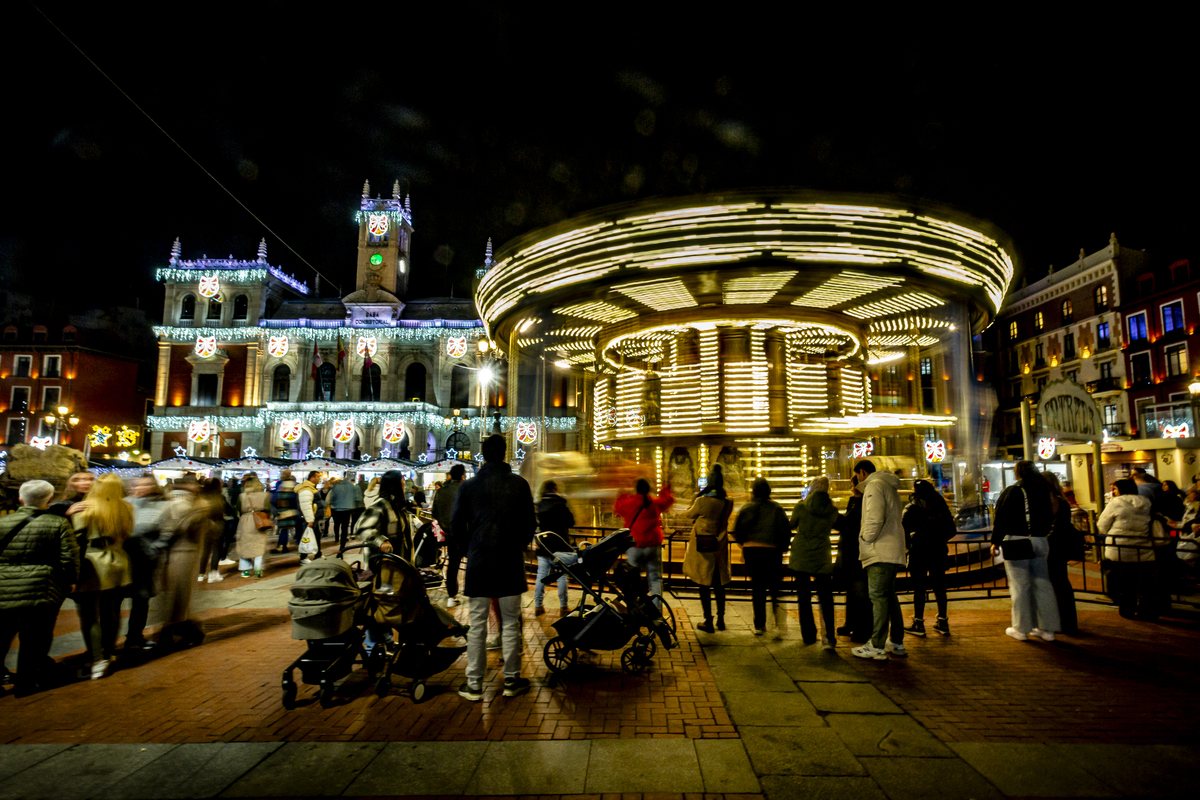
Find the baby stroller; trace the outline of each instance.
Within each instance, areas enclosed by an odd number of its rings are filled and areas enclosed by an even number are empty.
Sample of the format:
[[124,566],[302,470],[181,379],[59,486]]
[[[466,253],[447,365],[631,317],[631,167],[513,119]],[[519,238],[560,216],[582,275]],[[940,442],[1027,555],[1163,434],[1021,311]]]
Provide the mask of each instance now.
[[294,707],[297,695],[297,686],[293,678],[295,669],[301,670],[301,679],[304,684],[319,686],[319,701],[326,708],[332,703],[335,683],[350,673],[356,661],[368,666],[362,643],[365,602],[368,596],[360,587],[351,566],[341,559],[324,558],[301,566],[291,590],[293,596],[287,605],[292,621],[292,638],[306,640],[308,646],[304,654],[284,670],[282,682],[282,705],[289,710]]
[[[577,549],[556,533],[540,533],[535,537],[539,548],[552,562],[550,573],[542,582],[549,587],[564,573],[578,582],[583,589],[583,597],[575,610],[552,624],[558,635],[549,641],[544,650],[544,662],[553,673],[561,673],[575,665],[579,649],[596,650],[617,650],[632,642],[622,653],[621,664],[626,674],[637,675],[647,670],[657,650],[657,639],[667,651],[678,645],[674,615],[662,597],[650,595],[644,577],[620,558],[635,543],[627,528],[608,535],[590,547]],[[570,566],[556,556],[556,552],[575,552],[578,560]],[[606,583],[616,596],[615,600],[606,599],[603,594]]]
[[412,679],[405,689],[415,703],[426,698],[425,682],[429,677],[445,670],[465,652],[466,647],[440,647],[440,643],[449,636],[466,636],[467,628],[446,611],[433,605],[428,599],[425,572],[433,570],[420,570],[407,561],[393,553],[373,555],[370,562],[373,575],[372,593],[368,614],[374,622],[396,629],[394,642],[378,645],[383,651],[381,655],[371,654],[372,661],[382,664],[375,688],[377,696],[384,697],[392,687],[391,676],[396,674]]

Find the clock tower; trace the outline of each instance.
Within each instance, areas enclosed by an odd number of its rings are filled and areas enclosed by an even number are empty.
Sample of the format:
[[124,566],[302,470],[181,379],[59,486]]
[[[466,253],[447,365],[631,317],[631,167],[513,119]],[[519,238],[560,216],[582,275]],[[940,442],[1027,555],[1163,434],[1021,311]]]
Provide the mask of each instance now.
[[401,298],[405,295],[411,266],[410,257],[412,228],[410,200],[407,196],[401,201],[399,181],[394,182],[392,198],[371,197],[369,181],[364,183],[360,205],[356,218],[359,225],[358,257],[356,276],[356,288],[361,289],[373,284]]

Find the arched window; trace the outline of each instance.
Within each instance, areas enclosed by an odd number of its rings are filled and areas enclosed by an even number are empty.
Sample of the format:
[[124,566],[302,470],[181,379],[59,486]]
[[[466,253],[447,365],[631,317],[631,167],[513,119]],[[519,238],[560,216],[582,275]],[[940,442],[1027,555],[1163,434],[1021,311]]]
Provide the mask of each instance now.
[[405,389],[403,401],[426,402],[426,368],[421,363],[413,363],[407,367],[405,375]]
[[466,367],[456,364],[452,370],[451,379],[450,406],[457,408],[463,408],[471,405],[470,396],[470,372]]
[[1108,310],[1108,294],[1106,285],[1101,285],[1096,287],[1094,292],[1095,308],[1096,313],[1104,312]]
[[1065,325],[1073,323],[1073,306],[1072,301],[1068,299],[1063,301],[1062,306],[1062,323]]
[[234,320],[244,320],[248,319],[248,296],[244,294],[238,294],[234,300]]
[[364,369],[362,375],[360,401],[376,401],[380,400],[381,376],[381,368],[376,364],[372,363],[368,368]]
[[195,316],[196,299],[194,295],[189,294],[183,297],[181,305],[180,320],[193,320]]
[[273,377],[271,397],[272,401],[279,402],[288,402],[290,393],[290,368],[284,364],[280,364],[275,369],[273,373]]
[[314,385],[314,400],[321,401],[333,401],[336,388],[336,370],[334,366],[328,362],[324,362],[318,369],[318,378]]
[[220,320],[221,316],[222,306],[221,301],[214,299],[209,300],[207,312],[207,320]]

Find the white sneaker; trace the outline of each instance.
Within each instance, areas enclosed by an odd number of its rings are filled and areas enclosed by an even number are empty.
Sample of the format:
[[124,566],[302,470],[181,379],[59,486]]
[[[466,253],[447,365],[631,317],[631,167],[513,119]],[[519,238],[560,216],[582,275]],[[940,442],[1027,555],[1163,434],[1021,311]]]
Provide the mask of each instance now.
[[199,574],[197,580],[199,582],[205,582],[207,577],[203,574]]
[[1027,641],[1029,637],[1027,634],[1022,633],[1013,627],[1008,627],[1005,632],[1007,635],[1019,641]]
[[93,663],[91,673],[91,680],[97,680],[107,676],[111,662],[108,660],[102,660]]
[[208,575],[208,582],[211,583],[219,582],[224,580],[224,576],[220,574],[218,570],[211,570]]
[[459,605],[459,601],[454,597],[448,597],[446,604],[446,608],[453,608]]
[[219,566],[229,566],[236,565],[238,562],[232,559],[226,558],[219,561]]
[[885,644],[885,652],[898,657],[907,657],[908,653],[904,645],[895,643],[889,640]]
[[860,646],[852,649],[851,652],[854,656],[866,659],[871,659],[885,661],[887,660],[887,651],[884,649],[875,648],[870,641]]
[[1052,632],[1044,631],[1036,628],[1031,631],[1030,635],[1041,639],[1045,641],[1055,641],[1055,634]]

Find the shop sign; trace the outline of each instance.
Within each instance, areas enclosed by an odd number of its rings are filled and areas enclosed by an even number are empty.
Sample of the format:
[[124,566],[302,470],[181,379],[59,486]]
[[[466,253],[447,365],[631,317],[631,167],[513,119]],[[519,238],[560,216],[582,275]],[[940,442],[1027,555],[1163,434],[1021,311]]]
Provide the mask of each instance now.
[[1063,441],[1088,441],[1100,437],[1102,425],[1100,412],[1093,397],[1082,387],[1072,381],[1060,380],[1047,385],[1040,395],[1036,414],[1038,436]]
[[1101,445],[1101,452],[1122,452],[1124,448],[1122,447],[1121,443],[1106,443]]

